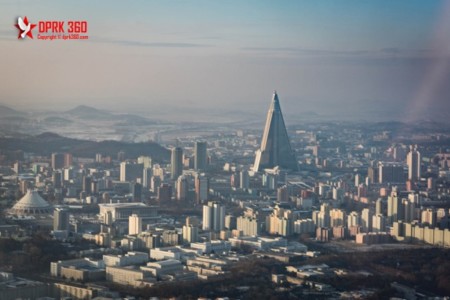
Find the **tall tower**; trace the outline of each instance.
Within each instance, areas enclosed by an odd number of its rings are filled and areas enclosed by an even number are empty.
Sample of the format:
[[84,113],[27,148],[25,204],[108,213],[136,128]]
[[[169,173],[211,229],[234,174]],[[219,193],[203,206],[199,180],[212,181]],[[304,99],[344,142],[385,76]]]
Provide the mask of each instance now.
[[202,142],[198,141],[195,144],[195,149],[194,166],[195,170],[205,170],[207,165],[207,146],[206,142]]
[[178,147],[176,147],[172,149],[171,158],[171,178],[175,180],[176,179],[182,174],[183,170],[183,152],[182,148]]
[[298,171],[298,164],[294,153],[291,147],[285,124],[281,110],[277,93],[274,91],[273,98],[268,112],[260,149],[256,153],[254,167],[254,171],[257,172],[265,168],[272,168],[276,166],[294,171]]
[[420,162],[421,158],[420,153],[417,149],[417,145],[413,147],[411,144],[410,148],[410,152],[407,155],[408,175],[408,179],[413,181],[417,181],[420,180],[421,175]]

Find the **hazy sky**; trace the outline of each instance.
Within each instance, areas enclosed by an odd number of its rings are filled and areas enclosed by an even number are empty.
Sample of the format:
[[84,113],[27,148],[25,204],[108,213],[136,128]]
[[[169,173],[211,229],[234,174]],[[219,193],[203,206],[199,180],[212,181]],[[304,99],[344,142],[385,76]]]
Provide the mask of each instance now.
[[[297,114],[313,111],[320,114],[339,114],[356,118],[361,113],[390,114],[402,119],[419,118],[426,110],[449,114],[450,89],[450,1],[379,0],[367,1],[210,1],[4,1],[0,2],[0,103],[16,108],[49,108],[63,110],[81,104],[112,110],[124,109],[135,112],[166,111],[176,108],[203,111],[252,111],[258,113],[267,110],[273,89],[278,90],[282,107],[286,114]],[[14,24],[19,16],[27,16],[32,23],[41,20],[88,20],[89,41],[43,41],[37,39],[37,29],[33,32],[34,40],[18,40]]]

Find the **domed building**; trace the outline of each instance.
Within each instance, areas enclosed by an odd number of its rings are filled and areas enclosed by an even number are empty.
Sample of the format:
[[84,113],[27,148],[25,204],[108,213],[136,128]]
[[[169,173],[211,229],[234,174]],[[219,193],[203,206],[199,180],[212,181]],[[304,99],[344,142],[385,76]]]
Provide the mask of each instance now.
[[9,214],[22,215],[47,215],[53,213],[53,206],[43,199],[36,190],[28,190],[26,194],[9,210]]

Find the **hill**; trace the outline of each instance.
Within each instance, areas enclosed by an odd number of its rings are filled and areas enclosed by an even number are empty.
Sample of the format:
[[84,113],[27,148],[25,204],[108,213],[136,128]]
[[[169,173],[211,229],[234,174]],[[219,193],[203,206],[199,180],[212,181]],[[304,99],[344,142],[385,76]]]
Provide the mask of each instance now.
[[5,117],[10,117],[25,116],[25,113],[21,112],[6,106],[0,104],[0,117],[4,118]]
[[81,119],[106,119],[113,118],[114,115],[108,112],[84,105],[80,105],[63,113],[65,114],[73,117],[77,117]]
[[36,136],[13,137],[4,137],[0,138],[0,145],[2,145],[2,150],[9,151],[21,150],[41,155],[48,156],[54,152],[68,152],[78,157],[89,157],[94,158],[96,153],[98,153],[115,158],[119,151],[124,151],[129,158],[134,158],[143,155],[150,156],[157,161],[163,162],[170,160],[170,151],[154,142],[134,143],[129,143],[117,141],[93,141],[73,139],[60,136],[53,133],[47,132]]

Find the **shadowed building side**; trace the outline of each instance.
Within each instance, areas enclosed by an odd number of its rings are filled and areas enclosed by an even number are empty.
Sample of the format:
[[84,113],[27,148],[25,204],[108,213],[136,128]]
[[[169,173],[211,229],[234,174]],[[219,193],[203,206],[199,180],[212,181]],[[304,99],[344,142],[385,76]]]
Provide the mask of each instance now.
[[277,166],[294,171],[298,171],[298,164],[294,153],[291,147],[284,120],[281,110],[277,93],[274,91],[273,98],[268,112],[260,149],[256,153],[255,161],[253,169],[256,172],[266,168],[273,168]]

